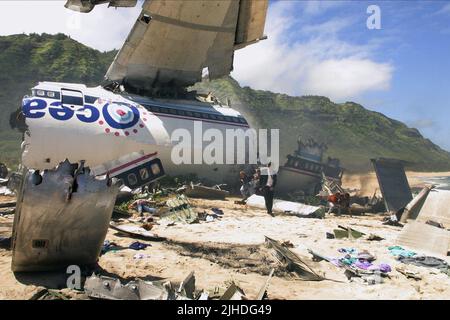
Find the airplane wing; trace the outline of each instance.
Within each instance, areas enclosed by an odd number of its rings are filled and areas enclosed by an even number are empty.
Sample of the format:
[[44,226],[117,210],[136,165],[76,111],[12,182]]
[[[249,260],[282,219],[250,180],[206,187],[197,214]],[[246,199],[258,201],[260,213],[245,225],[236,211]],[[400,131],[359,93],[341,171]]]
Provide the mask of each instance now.
[[209,79],[219,78],[232,72],[234,51],[263,39],[263,35],[268,5],[268,0],[208,0],[186,1],[162,0],[146,0],[143,5],[143,9],[129,36],[110,67],[106,75],[107,80],[124,84],[128,91],[132,91],[141,94],[158,92],[162,88],[177,88],[190,86],[201,80],[203,69],[208,68]]

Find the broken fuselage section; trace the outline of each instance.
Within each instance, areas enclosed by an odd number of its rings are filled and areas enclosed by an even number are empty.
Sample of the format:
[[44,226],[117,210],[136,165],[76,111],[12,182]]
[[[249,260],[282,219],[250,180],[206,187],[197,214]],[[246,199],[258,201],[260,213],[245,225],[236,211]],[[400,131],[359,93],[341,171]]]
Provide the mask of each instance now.
[[120,184],[118,180],[107,177],[97,178],[91,175],[89,168],[72,164],[67,160],[59,164],[56,169],[46,170],[41,174],[39,170],[31,170],[25,173],[19,194],[13,228],[12,247],[12,268],[13,272],[30,271],[46,271],[66,267],[70,265],[90,265],[95,264],[100,253],[108,228]]

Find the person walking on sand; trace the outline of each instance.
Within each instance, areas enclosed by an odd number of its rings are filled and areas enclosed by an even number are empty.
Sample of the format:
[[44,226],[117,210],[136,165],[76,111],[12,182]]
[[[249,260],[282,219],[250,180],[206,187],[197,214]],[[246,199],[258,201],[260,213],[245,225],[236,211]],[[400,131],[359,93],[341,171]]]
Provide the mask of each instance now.
[[265,200],[265,204],[267,211],[268,215],[274,216],[272,210],[273,207],[274,189],[276,185],[277,181],[277,175],[273,172],[271,167],[271,163],[268,164],[268,165],[266,174],[260,176],[260,186]]

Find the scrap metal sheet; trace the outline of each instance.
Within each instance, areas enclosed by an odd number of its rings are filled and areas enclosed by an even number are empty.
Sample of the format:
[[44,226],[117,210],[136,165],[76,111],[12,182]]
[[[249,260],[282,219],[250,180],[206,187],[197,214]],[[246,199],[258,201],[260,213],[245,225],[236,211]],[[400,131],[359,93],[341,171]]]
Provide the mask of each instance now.
[[372,161],[387,210],[395,212],[404,207],[412,200],[412,194],[405,172],[403,162],[398,160],[390,159],[372,159]]
[[107,232],[119,186],[114,180],[110,185],[107,179],[99,180],[90,175],[88,169],[74,177],[73,166],[67,161],[58,166],[57,170],[48,170],[42,175],[37,171],[26,173],[22,190],[19,195],[13,228],[13,242],[12,271],[45,271],[65,267],[72,264],[81,265],[92,264],[96,262],[99,255]]

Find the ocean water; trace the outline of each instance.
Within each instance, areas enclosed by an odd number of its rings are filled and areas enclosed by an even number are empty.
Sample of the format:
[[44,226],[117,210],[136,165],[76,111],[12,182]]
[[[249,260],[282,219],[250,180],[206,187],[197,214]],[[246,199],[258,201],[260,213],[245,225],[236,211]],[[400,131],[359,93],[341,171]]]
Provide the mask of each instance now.
[[428,183],[435,185],[436,185],[436,188],[444,190],[450,190],[450,177],[448,176],[444,176],[446,177],[438,177],[428,178],[430,177],[425,178],[425,177],[421,179],[423,182]]

